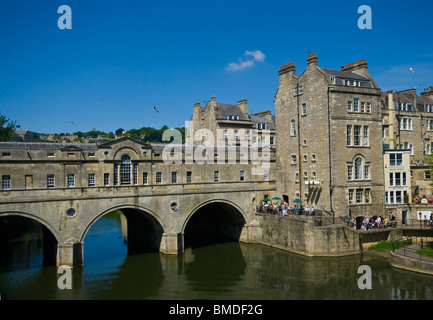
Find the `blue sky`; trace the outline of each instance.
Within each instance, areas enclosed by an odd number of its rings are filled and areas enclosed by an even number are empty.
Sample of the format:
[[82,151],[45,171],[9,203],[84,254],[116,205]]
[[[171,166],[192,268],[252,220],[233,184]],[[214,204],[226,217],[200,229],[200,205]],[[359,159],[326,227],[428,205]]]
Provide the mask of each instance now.
[[[274,109],[273,99],[278,86],[278,67],[294,61],[298,75],[304,71],[308,52],[317,53],[320,67],[334,69],[362,59],[367,59],[370,73],[383,90],[402,90],[416,87],[419,93],[424,87],[433,86],[433,47],[432,34],[433,0],[398,1],[331,0],[327,1],[247,0],[166,0],[162,1],[132,0],[1,0],[0,5],[0,112],[18,123],[22,129],[45,133],[55,133],[97,130],[108,132],[123,128],[127,130],[147,126],[159,128],[164,125],[175,127],[190,119],[194,103],[208,101],[214,94],[217,102],[233,104],[242,99],[248,99],[250,113]],[[57,12],[60,5],[69,5],[72,11],[72,30],[60,30],[56,22],[62,15]],[[357,12],[360,5],[369,5],[372,11],[372,29],[359,30],[357,22],[361,15]],[[159,109],[160,113],[152,111],[153,104]]]

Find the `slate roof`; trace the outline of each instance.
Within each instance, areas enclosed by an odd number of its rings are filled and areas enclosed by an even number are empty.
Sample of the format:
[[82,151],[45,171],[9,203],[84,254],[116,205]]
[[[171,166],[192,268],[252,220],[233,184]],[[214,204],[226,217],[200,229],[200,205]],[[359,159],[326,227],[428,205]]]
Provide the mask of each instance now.
[[337,79],[336,80],[335,84],[340,85],[344,85],[341,79],[345,79],[356,80],[360,81],[360,86],[363,87],[372,88],[373,86],[369,78],[361,76],[357,74],[352,72],[334,70],[330,69],[322,68],[321,69],[329,75],[327,76],[333,76]]
[[275,130],[275,116],[272,116],[272,117],[270,120],[269,117],[256,115],[250,115],[250,118],[254,125],[255,128],[255,123],[266,123],[267,125],[267,129],[274,130]]
[[74,144],[70,143],[66,144],[62,143],[58,143],[36,142],[0,142],[0,149],[19,149],[36,150],[40,149],[53,150],[60,150],[66,147],[71,147],[78,148],[84,150],[97,150],[98,148],[96,144]]
[[239,116],[239,121],[250,121],[249,116],[242,112],[241,108],[237,105],[233,105],[227,104],[217,103],[216,106],[217,116],[216,114],[216,119],[221,119],[227,120],[227,116],[232,115]]

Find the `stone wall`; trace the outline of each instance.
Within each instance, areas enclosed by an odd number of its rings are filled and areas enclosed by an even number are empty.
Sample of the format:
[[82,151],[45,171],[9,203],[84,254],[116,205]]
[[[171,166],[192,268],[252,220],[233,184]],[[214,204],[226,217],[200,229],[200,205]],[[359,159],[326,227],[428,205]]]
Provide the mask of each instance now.
[[264,214],[260,219],[262,228],[262,239],[260,243],[307,256],[341,256],[360,253],[359,236],[342,225],[332,226],[318,227],[314,225],[314,219],[311,217],[295,217]]

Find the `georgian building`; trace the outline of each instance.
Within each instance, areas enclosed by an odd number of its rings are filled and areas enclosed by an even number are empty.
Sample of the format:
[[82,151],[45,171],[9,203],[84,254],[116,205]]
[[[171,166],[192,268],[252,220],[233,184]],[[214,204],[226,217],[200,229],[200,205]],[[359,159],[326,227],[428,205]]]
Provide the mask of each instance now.
[[193,113],[187,129],[187,136],[193,144],[201,143],[210,145],[227,146],[249,146],[256,143],[261,144],[266,144],[272,147],[275,146],[275,117],[268,111],[252,114],[248,114],[248,101],[245,99],[238,101],[237,105],[229,104],[217,103],[215,97],[213,97],[207,102],[205,107],[201,107],[200,103],[194,104]]
[[[274,171],[274,157],[272,150],[269,154],[269,158],[261,163],[252,164],[251,158],[241,159],[239,148],[235,148],[235,157],[232,162],[227,157],[221,161],[215,158],[213,153],[208,159],[194,158],[194,153],[196,146],[181,146],[162,144],[147,144],[125,137],[103,143],[71,144],[32,142],[0,142],[0,167],[1,191],[33,189],[41,189],[96,188],[119,187],[134,186],[138,187],[159,185],[164,186],[198,185],[202,183],[223,183],[265,181],[270,183],[275,180]],[[266,175],[254,174],[253,168],[262,166],[266,162],[268,170]],[[178,151],[179,157],[170,158],[172,151]],[[228,152],[227,148],[218,152]],[[172,148],[166,150],[167,145]],[[247,155],[253,154],[246,151]]]
[[275,98],[275,111],[277,143],[276,174],[277,178],[277,193],[282,195],[289,201],[299,198],[307,205],[342,216],[372,216],[383,210],[384,196],[382,141],[381,90],[368,72],[367,62],[363,60],[344,66],[337,70],[319,67],[317,55],[312,53],[307,60],[307,69],[298,76],[293,62],[281,67],[279,71],[279,86]]
[[383,138],[384,147],[391,149],[404,149],[409,150],[411,189],[411,195],[409,202],[416,196],[429,198],[433,198],[433,189],[431,185],[431,179],[429,170],[429,166],[426,161],[426,157],[432,155],[433,150],[433,90],[427,88],[419,97],[414,89],[395,92],[391,91],[382,93]]

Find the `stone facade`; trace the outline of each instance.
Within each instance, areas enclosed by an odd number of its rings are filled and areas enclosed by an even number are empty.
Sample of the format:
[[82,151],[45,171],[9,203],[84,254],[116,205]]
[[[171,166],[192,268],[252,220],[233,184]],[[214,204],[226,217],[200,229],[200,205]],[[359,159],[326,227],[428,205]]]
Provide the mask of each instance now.
[[277,192],[291,201],[299,197],[307,205],[332,213],[337,216],[372,216],[383,209],[383,179],[381,97],[380,89],[368,73],[367,62],[364,60],[342,67],[340,71],[327,69],[319,67],[316,53],[308,57],[306,70],[300,75],[296,75],[296,70],[293,62],[280,68],[279,73],[279,85],[275,100],[277,152],[276,174],[279,178],[277,182]]
[[383,131],[384,145],[389,146],[390,149],[408,149],[410,152],[411,189],[411,201],[414,196],[419,195],[420,197],[433,198],[433,189],[431,185],[431,178],[428,171],[429,167],[426,161],[426,157],[432,154],[433,146],[433,89],[428,88],[418,96],[415,89],[406,90],[397,92],[390,91],[382,94]]
[[[128,138],[121,138],[101,144],[22,143],[6,142],[0,143],[1,150],[0,157],[0,176],[2,180],[2,190],[61,188],[105,187],[133,185],[137,186],[200,183],[259,181],[275,181],[274,169],[274,152],[270,149],[261,160],[253,165],[251,159],[260,159],[259,152],[247,147],[243,149],[239,148],[223,148],[209,147],[201,149],[196,146],[181,146],[166,144],[144,144]],[[256,173],[255,169],[259,169],[266,166],[266,175]]]
[[241,100],[235,105],[229,104],[217,103],[214,96],[207,103],[205,107],[201,107],[200,103],[194,104],[193,113],[187,129],[187,138],[194,144],[200,143],[212,145],[225,146],[249,146],[256,143],[264,143],[271,146],[275,146],[275,135],[274,116],[268,111],[252,114],[248,114],[248,101],[245,99]]

